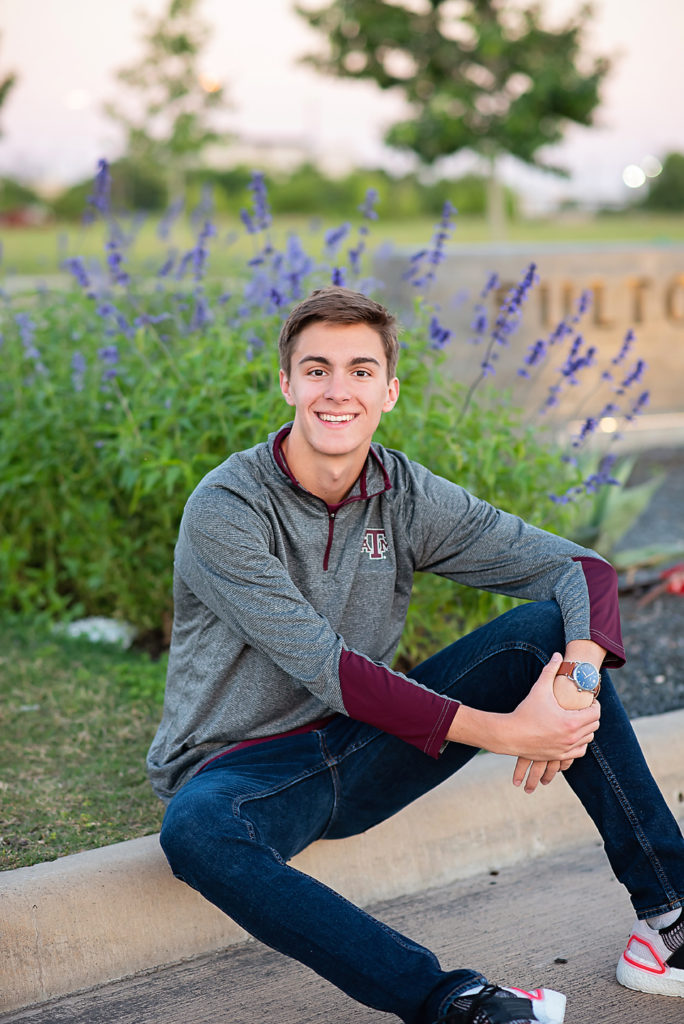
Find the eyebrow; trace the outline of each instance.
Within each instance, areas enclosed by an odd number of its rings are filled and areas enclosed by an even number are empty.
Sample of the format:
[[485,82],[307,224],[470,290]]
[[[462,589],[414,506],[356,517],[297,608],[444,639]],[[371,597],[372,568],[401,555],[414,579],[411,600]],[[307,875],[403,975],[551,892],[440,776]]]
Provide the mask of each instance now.
[[[327,366],[332,366],[331,362],[327,357],[318,355],[305,355],[297,362],[300,366],[308,362],[314,362],[323,364]],[[363,364],[372,363],[379,367],[381,366],[380,362],[374,357],[368,356],[356,356],[351,359],[347,365],[352,366]]]

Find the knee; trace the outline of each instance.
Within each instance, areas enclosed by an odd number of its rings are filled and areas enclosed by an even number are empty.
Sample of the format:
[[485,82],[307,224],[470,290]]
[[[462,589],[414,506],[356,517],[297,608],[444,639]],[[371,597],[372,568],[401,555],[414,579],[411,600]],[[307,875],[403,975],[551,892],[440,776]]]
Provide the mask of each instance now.
[[537,647],[540,655],[545,662],[556,651],[563,652],[565,644],[564,621],[558,604],[554,601],[529,602],[510,611],[513,628],[517,639]]
[[219,874],[226,889],[238,888],[245,883],[245,872],[249,873],[249,865],[257,845],[250,836],[246,824],[233,815],[230,801],[190,786],[178,793],[169,804],[161,827],[160,844],[173,873],[176,877],[202,892]]

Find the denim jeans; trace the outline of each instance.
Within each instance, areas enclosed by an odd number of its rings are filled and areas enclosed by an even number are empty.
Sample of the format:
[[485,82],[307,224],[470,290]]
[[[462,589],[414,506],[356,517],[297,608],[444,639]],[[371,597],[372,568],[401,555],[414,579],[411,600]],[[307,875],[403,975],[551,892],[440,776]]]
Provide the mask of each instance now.
[[[339,715],[319,730],[250,746],[218,758],[187,782],[168,804],[160,841],[175,875],[193,887],[262,942],[307,965],[355,999],[371,1007],[395,1014],[409,1024],[431,1024],[451,999],[484,977],[473,967],[444,971],[433,953],[375,919],[317,881],[288,865],[289,859],[319,838],[336,839],[357,834],[384,820],[456,772],[476,754],[475,748],[451,742],[437,761],[385,732]],[[584,757],[577,760],[564,775],[600,831],[614,874],[626,886],[639,917],[651,916],[684,904],[684,840],[648,769],[632,729],[609,678],[604,671],[601,692],[602,716],[598,734]],[[563,625],[556,603],[548,602],[520,606],[452,644],[417,667],[410,676],[431,688],[486,711],[510,712],[520,703],[554,651],[564,649]]]

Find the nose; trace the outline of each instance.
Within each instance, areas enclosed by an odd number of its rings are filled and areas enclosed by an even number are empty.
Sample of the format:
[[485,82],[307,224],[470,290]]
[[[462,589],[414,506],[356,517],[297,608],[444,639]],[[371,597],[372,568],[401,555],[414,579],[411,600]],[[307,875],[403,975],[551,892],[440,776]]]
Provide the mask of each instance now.
[[327,386],[325,390],[325,398],[335,402],[342,402],[347,401],[351,398],[348,383],[345,373],[332,372],[327,379]]

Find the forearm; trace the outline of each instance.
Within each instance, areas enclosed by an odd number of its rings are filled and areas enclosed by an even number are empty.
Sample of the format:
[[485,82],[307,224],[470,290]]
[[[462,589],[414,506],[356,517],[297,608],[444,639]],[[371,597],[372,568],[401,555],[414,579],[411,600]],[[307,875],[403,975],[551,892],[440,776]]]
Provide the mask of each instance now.
[[446,734],[446,739],[495,752],[538,761],[569,760],[583,755],[598,723],[600,706],[579,711],[563,709],[554,696],[553,685],[561,660],[561,654],[555,654],[547,665],[525,699],[511,712],[506,714],[487,712],[464,705],[460,706]]

